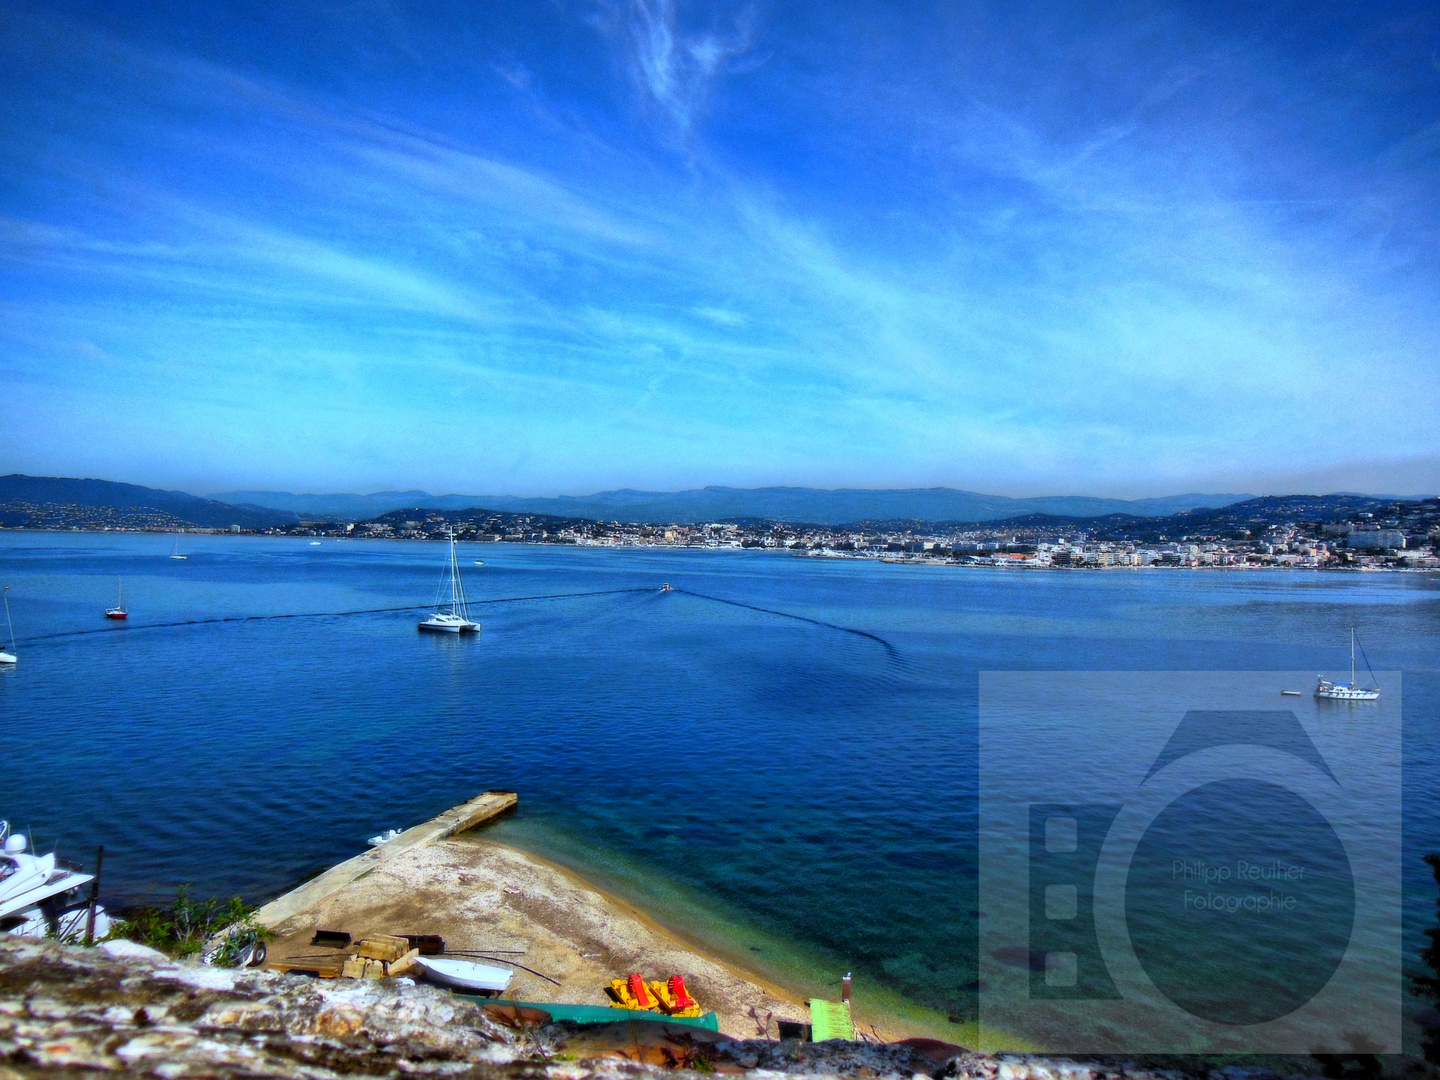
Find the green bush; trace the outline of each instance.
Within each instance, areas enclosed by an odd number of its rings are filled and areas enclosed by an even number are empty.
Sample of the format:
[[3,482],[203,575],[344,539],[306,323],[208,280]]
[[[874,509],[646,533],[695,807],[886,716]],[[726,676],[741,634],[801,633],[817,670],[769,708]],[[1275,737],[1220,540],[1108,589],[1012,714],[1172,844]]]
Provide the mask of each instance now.
[[210,957],[212,962],[222,966],[236,966],[249,948],[273,936],[253,918],[255,909],[246,905],[241,898],[196,900],[190,896],[188,883],[179,888],[175,901],[169,908],[149,907],[137,909],[114,925],[107,938],[130,940],[157,949],[177,958],[198,954],[214,936],[230,927],[230,931]]

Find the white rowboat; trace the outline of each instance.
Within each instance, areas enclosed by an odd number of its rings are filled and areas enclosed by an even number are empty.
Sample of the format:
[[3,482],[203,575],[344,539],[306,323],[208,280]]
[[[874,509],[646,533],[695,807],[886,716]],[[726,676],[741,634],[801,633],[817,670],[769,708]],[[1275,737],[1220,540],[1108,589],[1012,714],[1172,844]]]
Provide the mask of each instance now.
[[430,957],[417,957],[416,962],[432,980],[453,988],[469,990],[503,992],[508,988],[513,976],[513,971],[471,961]]

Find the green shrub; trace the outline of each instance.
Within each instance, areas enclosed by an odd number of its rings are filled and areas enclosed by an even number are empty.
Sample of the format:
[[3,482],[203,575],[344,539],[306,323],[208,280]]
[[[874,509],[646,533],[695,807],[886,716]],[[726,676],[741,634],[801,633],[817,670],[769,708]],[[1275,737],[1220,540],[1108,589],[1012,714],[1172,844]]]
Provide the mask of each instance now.
[[152,947],[178,958],[199,954],[208,941],[223,930],[232,928],[211,957],[211,962],[224,966],[235,966],[250,947],[270,938],[271,934],[253,918],[256,909],[247,906],[241,898],[196,900],[191,897],[188,883],[179,888],[175,901],[169,908],[147,907],[136,909],[113,926],[108,938],[129,940]]

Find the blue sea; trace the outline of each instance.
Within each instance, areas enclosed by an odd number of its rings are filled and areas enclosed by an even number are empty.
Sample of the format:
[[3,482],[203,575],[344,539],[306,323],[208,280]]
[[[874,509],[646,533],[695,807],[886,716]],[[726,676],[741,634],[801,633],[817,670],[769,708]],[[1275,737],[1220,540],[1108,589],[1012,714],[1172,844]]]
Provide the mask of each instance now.
[[[484,632],[465,638],[416,632],[417,608],[433,596],[447,553],[435,543],[186,535],[187,561],[170,560],[172,536],[0,532],[0,584],[8,584],[21,663],[0,673],[0,814],[63,855],[86,862],[105,844],[104,892],[113,904],[166,900],[186,881],[199,893],[266,899],[359,850],[375,831],[411,825],[485,789],[517,790],[520,809],[489,834],[571,866],[708,946],[812,992],[826,993],[846,970],[857,984],[959,1023],[976,1018],[978,705],[981,671],[1330,671],[1348,666],[1348,627],[1354,625],[1376,670],[1403,671],[1405,946],[1409,972],[1435,916],[1435,891],[1422,854],[1440,850],[1440,574],[1185,571],[1029,572],[799,558],[776,552],[569,548],[504,544],[460,545],[467,589]],[[130,620],[112,624],[101,617],[123,575]]]

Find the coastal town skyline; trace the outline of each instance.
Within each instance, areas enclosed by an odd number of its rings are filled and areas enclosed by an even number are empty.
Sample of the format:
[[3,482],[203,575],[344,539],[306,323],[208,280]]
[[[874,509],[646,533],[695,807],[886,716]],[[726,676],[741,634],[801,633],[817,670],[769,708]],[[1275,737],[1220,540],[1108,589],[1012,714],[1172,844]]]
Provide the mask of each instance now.
[[1428,492],[1440,470],[1433,416],[1439,411],[1440,177],[1434,165],[1435,11],[1424,5],[1062,5],[783,5],[626,0],[540,5],[182,5],[6,0],[0,88],[9,104],[0,224],[0,462],[27,475],[100,476],[180,490],[370,491],[403,488],[548,494],[705,486],[950,487],[1012,494],[1154,495],[1188,491]]

